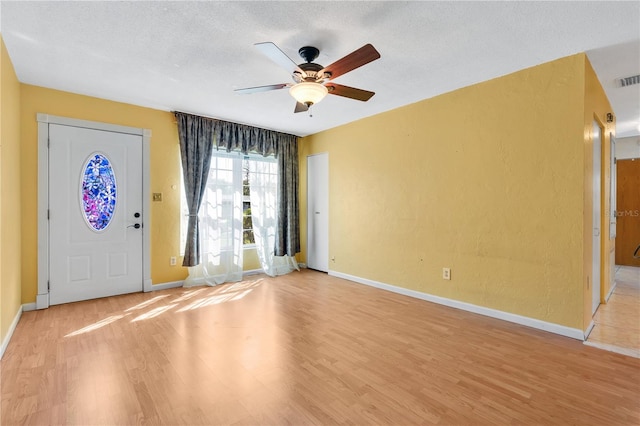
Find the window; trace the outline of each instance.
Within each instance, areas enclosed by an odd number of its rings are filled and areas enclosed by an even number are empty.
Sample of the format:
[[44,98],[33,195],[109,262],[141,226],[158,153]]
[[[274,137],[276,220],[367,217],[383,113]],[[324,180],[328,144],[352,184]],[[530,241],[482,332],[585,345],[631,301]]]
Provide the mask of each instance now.
[[116,205],[117,195],[116,182],[114,172],[110,162],[107,157],[100,153],[92,153],[86,161],[83,170],[83,174],[81,182],[81,204],[85,219],[92,230],[99,231],[103,231],[109,224],[112,220]]
[[[235,192],[236,183],[241,180],[242,186],[242,239],[244,247],[250,247],[255,244],[250,196],[251,195],[250,178],[251,162],[264,162],[273,163],[273,167],[269,168],[270,174],[277,176],[276,158],[272,157],[264,157],[257,155],[244,156],[238,153],[223,153],[215,152],[211,161],[205,197],[208,203],[202,203],[199,215],[214,215],[225,221],[233,216],[234,202]],[[188,220],[188,208],[184,191],[184,184],[181,182],[181,205],[180,248],[183,255],[186,242],[186,232]],[[220,246],[222,250],[232,246],[232,236],[230,232],[228,235],[220,235]]]
[[242,170],[243,174],[243,185],[242,189],[243,193],[243,244],[248,245],[255,244],[252,221],[250,198],[250,187],[249,183],[250,173],[250,167],[248,157],[243,158]]

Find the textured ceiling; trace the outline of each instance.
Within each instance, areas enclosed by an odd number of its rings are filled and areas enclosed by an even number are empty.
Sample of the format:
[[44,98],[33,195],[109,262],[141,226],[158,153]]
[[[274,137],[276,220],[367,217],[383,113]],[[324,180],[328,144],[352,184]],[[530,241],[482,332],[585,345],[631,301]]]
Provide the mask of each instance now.
[[[618,89],[614,84],[615,77],[640,74],[640,2],[220,2],[1,2],[1,31],[20,82],[165,110],[184,111],[301,135],[307,135],[535,65],[580,52],[587,51],[612,102],[618,121],[618,137],[640,134],[640,86]],[[316,63],[329,64],[365,44],[373,43],[382,58],[338,78],[334,82],[377,92],[367,103],[331,95],[313,107],[313,117],[303,113],[293,115],[294,101],[285,89],[240,96],[233,91],[237,88],[291,82],[290,75],[259,52],[252,44],[271,40],[297,62],[302,62],[296,51],[303,45],[317,46],[321,52]]]

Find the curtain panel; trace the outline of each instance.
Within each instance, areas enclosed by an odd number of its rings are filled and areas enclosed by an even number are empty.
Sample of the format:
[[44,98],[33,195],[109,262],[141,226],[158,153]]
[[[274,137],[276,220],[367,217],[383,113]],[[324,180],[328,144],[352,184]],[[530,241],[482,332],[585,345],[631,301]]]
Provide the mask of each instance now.
[[205,118],[181,113],[176,113],[178,132],[181,154],[185,192],[189,213],[186,243],[183,266],[194,266],[200,264],[200,238],[198,214],[205,189],[209,172],[211,158],[213,130],[210,121]]
[[252,225],[257,253],[263,270],[269,276],[283,275],[299,269],[294,256],[274,256],[274,250],[277,220],[278,168],[278,163],[259,161],[249,159],[250,198],[252,218]]
[[[191,251],[185,250],[184,266],[193,266],[198,264],[200,260],[197,231],[198,224],[197,215],[205,187],[211,154],[211,149],[240,152],[244,154],[255,153],[265,156],[274,155],[278,161],[278,177],[279,181],[276,234],[274,252],[275,256],[293,256],[300,251],[299,211],[298,194],[298,178],[299,170],[298,159],[297,136],[241,124],[176,112],[182,153],[185,185],[189,207],[189,221],[187,246]],[[188,169],[185,165],[185,151],[187,155],[187,160],[194,156],[207,155],[206,168],[192,167]],[[201,147],[202,142],[209,146],[208,155]],[[196,161],[187,161],[188,166]],[[187,263],[187,252],[190,256]],[[192,199],[188,198],[192,192]]]

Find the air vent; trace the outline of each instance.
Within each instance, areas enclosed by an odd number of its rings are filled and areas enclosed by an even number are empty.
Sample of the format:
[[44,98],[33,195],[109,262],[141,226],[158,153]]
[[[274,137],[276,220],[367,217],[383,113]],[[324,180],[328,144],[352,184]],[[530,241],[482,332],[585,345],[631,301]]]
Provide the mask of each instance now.
[[620,78],[619,81],[620,87],[624,87],[637,84],[640,84],[640,75],[637,75],[628,77],[622,78]]

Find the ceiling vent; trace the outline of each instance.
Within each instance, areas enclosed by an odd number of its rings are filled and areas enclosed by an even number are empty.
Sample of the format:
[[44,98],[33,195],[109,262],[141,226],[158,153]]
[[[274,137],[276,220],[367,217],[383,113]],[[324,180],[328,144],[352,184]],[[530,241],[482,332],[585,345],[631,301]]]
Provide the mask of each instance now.
[[637,84],[640,84],[640,75],[634,75],[636,76],[632,76],[618,79],[620,87],[624,87]]

